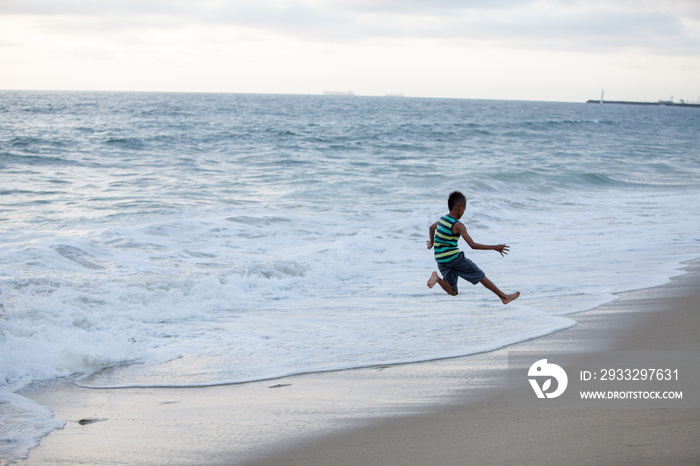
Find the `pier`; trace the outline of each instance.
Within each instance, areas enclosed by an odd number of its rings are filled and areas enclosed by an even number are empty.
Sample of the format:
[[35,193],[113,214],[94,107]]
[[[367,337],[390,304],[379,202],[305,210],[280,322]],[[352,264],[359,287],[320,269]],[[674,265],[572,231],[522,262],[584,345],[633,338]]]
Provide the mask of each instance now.
[[630,105],[653,106],[660,106],[683,107],[687,107],[700,108],[700,104],[694,103],[677,102],[669,101],[648,102],[626,101],[597,100],[596,100],[589,100],[585,103],[592,104],[613,104]]

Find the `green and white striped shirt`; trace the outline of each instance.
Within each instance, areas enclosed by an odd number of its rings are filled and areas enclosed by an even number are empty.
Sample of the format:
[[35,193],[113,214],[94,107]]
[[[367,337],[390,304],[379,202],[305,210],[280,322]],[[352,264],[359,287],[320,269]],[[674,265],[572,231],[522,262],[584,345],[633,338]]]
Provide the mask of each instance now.
[[440,263],[446,263],[455,259],[459,253],[458,242],[460,235],[452,232],[453,225],[459,221],[448,215],[445,215],[438,220],[434,238],[434,252],[436,261]]

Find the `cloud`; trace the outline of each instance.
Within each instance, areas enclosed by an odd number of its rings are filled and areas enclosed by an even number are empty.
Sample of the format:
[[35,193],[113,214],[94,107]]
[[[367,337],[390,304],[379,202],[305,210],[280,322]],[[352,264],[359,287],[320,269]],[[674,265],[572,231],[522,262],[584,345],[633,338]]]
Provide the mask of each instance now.
[[[478,0],[223,0],[3,0],[0,4],[0,15],[16,15],[55,18],[54,24],[70,24],[65,31],[98,33],[103,30],[135,30],[185,27],[192,24],[222,28],[245,28],[314,41],[354,41],[378,38],[427,38],[489,42],[509,47],[578,50],[585,51],[618,50],[622,48],[647,49],[658,53],[691,54],[700,50],[700,2],[692,0],[494,0],[487,2]],[[51,27],[50,21],[43,22]]]
[[662,50],[673,53],[672,47],[677,46],[678,50],[687,52],[689,48],[700,45],[698,37],[686,33],[683,23],[679,18],[668,14],[644,11],[631,11],[615,9],[551,8],[520,11],[469,22],[465,28],[471,38],[479,38],[511,43],[524,42],[522,46],[535,45],[539,48],[552,48],[574,50],[592,50],[630,48]]

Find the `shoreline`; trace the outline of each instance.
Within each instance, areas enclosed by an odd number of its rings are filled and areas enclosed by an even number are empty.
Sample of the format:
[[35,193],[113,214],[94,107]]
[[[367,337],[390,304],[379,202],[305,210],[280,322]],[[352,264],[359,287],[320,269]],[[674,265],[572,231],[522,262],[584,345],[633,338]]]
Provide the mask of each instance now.
[[[697,464],[700,460],[700,409],[665,408],[546,408],[537,410],[508,406],[508,387],[500,384],[492,395],[474,401],[467,391],[434,412],[387,420],[368,427],[315,439],[287,450],[281,449],[249,465],[360,464],[442,465],[479,464]],[[582,360],[591,360],[592,354],[607,351],[699,351],[700,347],[697,332],[700,327],[700,286],[700,259],[686,263],[685,274],[671,278],[669,283],[656,287],[619,293],[619,299],[592,310],[570,315],[579,324],[569,329],[497,350],[494,354],[516,351],[578,351]],[[496,381],[504,369],[502,365],[490,371]]]
[[[647,434],[643,423],[661,428],[659,422],[678,427],[673,442],[683,442],[676,460],[699,460],[700,447],[694,446],[700,433],[700,410],[621,409],[602,415],[596,410],[555,409],[533,415],[532,411],[508,409],[504,375],[509,351],[578,351],[584,353],[603,350],[700,350],[696,336],[700,323],[692,304],[700,301],[700,259],[686,264],[685,274],[671,278],[669,283],[657,287],[617,294],[621,298],[589,311],[566,315],[579,323],[573,327],[487,353],[429,362],[300,375],[247,384],[191,388],[84,389],[69,383],[22,394],[54,410],[55,417],[66,421],[65,429],[48,434],[21,464],[258,464],[464,464],[465,457],[476,463],[533,462],[604,462],[641,463],[668,459],[650,454],[667,451],[652,441],[606,444],[604,434],[628,429],[628,435]],[[573,412],[580,421],[566,438],[561,437]],[[534,449],[553,435],[558,439],[554,447]],[[598,456],[581,456],[585,445]],[[564,445],[573,456],[561,456]]]

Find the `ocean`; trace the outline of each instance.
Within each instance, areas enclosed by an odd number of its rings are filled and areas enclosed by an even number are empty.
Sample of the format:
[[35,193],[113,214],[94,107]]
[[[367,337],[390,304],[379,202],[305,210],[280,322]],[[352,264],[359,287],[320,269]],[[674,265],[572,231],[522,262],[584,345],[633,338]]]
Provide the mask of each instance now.
[[[0,96],[0,458],[22,458],[48,433],[64,424],[50,410],[20,395],[22,389],[63,379],[92,388],[209,386],[272,379],[293,374],[432,360],[488,351],[573,326],[570,315],[615,300],[615,293],[662,284],[681,272],[683,262],[700,256],[700,111],[688,108],[392,97],[1,91]],[[447,212],[447,196],[460,189],[469,200],[463,221],[475,242],[510,245],[510,255],[460,248],[505,292],[521,291],[521,297],[507,306],[483,287],[461,282],[457,298],[425,285],[436,264],[426,245],[429,225]]]

